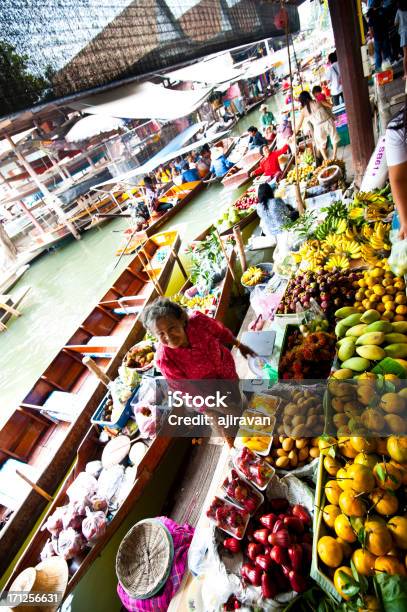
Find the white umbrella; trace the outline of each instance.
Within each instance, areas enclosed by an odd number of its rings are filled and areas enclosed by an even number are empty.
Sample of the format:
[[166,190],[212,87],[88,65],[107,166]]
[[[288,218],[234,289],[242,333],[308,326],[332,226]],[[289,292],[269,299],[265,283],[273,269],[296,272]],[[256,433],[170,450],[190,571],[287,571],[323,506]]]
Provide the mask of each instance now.
[[121,119],[108,116],[98,115],[88,115],[77,122],[66,135],[65,139],[69,142],[79,142],[106,132],[110,132],[124,126],[124,122]]

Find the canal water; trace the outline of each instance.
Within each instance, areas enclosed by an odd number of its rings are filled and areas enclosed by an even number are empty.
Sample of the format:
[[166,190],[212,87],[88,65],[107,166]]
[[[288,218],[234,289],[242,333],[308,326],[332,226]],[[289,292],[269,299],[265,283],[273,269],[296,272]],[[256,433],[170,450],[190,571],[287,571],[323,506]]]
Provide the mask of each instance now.
[[[21,307],[23,317],[11,319],[7,332],[0,334],[0,427],[44,370],[95,304],[112,284],[114,280],[128,264],[129,258],[123,257],[118,266],[115,251],[122,241],[121,233],[127,226],[127,219],[117,219],[83,234],[80,241],[71,241],[52,252],[46,253],[31,264],[30,268],[12,291],[13,293],[26,286],[32,287]],[[217,219],[221,210],[238,197],[239,193],[225,190],[221,185],[214,184],[207,187],[199,194],[161,230],[176,229],[182,237],[181,254],[182,260],[184,247],[209,225]],[[259,125],[259,113],[257,109],[239,121],[232,134],[237,135],[245,131],[250,124]],[[182,276],[175,272],[168,288],[168,294],[175,293],[182,283]],[[269,108],[277,115],[277,96],[268,101]]]

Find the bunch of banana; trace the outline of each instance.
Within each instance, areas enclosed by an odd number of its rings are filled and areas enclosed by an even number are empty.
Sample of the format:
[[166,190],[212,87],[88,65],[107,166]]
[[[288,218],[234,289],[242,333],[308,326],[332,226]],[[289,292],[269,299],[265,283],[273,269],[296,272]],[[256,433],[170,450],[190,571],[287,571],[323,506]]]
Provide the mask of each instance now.
[[244,272],[241,278],[242,283],[248,286],[254,286],[261,283],[266,277],[266,273],[260,268],[256,266],[251,266]]
[[216,295],[210,294],[203,296],[199,296],[199,295],[189,298],[183,294],[178,294],[174,295],[171,299],[175,302],[188,309],[205,310],[211,306],[216,299]]
[[[314,169],[311,165],[302,165],[302,164],[298,166],[298,178],[300,182],[306,179],[313,173]],[[286,181],[287,184],[292,184],[296,183],[297,179],[297,170],[294,168],[287,174]]]
[[338,249],[341,245],[341,237],[340,235],[329,233],[326,237],[322,242],[322,247],[325,251],[325,246],[328,247],[333,250]]
[[335,269],[344,270],[349,268],[350,263],[348,257],[342,253],[337,255],[332,255],[325,264],[324,269],[328,271],[332,271]]
[[378,259],[376,254],[376,250],[369,244],[361,244],[360,247],[362,259],[367,263],[373,266],[377,263]]
[[351,206],[350,210],[349,211],[349,219],[357,223],[364,221],[364,208],[359,206]]
[[348,226],[345,232],[345,236],[348,240],[353,241],[355,241],[359,242],[363,240],[362,236],[355,227],[350,227]]
[[355,205],[359,206],[366,207],[372,204],[384,204],[388,202],[386,196],[381,194],[377,192],[357,192],[354,197],[354,201]]
[[389,224],[385,224],[378,220],[374,225],[372,234],[369,240],[370,245],[376,250],[390,250],[391,248],[388,239],[389,228]]
[[383,204],[378,204],[374,203],[369,205],[366,209],[365,216],[367,221],[377,221],[385,219],[389,214],[393,211],[394,207],[393,203],[387,201]]
[[324,240],[328,235],[332,233],[341,234],[345,232],[348,226],[345,219],[332,216],[328,216],[323,223],[318,226],[315,232],[315,235],[318,240]]
[[373,234],[373,232],[374,230],[372,225],[368,224],[364,224],[362,227],[362,236],[368,241],[369,241]]
[[343,174],[345,174],[345,170],[346,168],[345,163],[343,160],[334,158],[330,160],[326,160],[318,167],[318,171],[322,170],[321,169],[329,167],[334,165],[339,166]]
[[359,259],[361,256],[361,247],[360,243],[346,239],[341,237],[342,238],[340,244],[341,249],[344,255],[352,259]]

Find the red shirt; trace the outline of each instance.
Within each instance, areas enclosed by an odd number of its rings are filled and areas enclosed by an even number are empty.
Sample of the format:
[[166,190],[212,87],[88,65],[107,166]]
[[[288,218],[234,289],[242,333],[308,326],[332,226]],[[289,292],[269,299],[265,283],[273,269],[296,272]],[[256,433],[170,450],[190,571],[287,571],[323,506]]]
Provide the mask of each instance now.
[[289,151],[289,147],[290,146],[286,145],[280,149],[270,152],[267,158],[263,159],[260,163],[259,167],[254,171],[253,175],[258,176],[264,174],[265,176],[273,178],[276,175],[281,171],[278,161],[279,156]]
[[315,101],[316,100],[319,102],[326,102],[327,100],[327,99],[324,93],[316,93],[314,97],[315,97]]
[[194,311],[189,318],[186,328],[186,332],[190,346],[175,349],[159,344],[156,354],[156,363],[166,380],[186,380],[217,379],[234,380],[238,378],[234,361],[231,352],[225,345],[233,343],[234,337],[231,331],[222,324],[198,311]]

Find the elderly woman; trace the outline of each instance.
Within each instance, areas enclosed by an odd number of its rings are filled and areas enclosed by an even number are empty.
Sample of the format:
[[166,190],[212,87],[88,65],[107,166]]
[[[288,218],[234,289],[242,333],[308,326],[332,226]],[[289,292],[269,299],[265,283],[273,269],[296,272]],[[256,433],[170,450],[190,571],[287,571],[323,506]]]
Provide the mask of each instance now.
[[156,363],[164,376],[168,380],[184,380],[215,379],[234,380],[238,379],[235,364],[229,347],[236,346],[244,357],[255,354],[250,348],[240,343],[230,330],[220,323],[196,310],[189,316],[184,308],[166,298],[160,298],[144,310],[142,318],[143,325],[158,339],[159,344],[156,354]]

